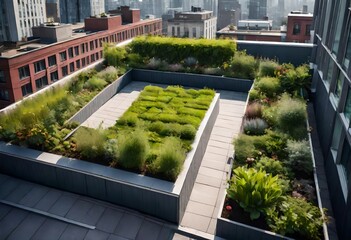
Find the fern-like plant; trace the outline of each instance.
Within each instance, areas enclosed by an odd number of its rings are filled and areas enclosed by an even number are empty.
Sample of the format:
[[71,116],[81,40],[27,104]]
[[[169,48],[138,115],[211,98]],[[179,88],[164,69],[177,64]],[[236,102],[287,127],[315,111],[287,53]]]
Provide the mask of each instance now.
[[272,175],[268,174],[264,171],[251,168],[247,169],[243,167],[239,167],[234,170],[234,175],[230,182],[230,186],[228,190],[228,197],[236,201],[245,211],[250,213],[251,220],[258,219],[261,213],[266,213],[267,210],[275,206],[282,198],[282,188],[279,182],[278,176],[272,177]]

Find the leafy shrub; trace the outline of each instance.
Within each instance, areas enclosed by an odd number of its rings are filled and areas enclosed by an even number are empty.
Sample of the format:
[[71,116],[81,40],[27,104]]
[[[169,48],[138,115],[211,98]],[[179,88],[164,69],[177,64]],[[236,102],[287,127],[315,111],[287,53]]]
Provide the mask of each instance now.
[[157,69],[161,66],[162,62],[160,59],[156,58],[152,57],[154,58],[151,58],[146,66],[147,66],[147,68],[153,69]]
[[257,74],[261,77],[275,77],[276,68],[280,65],[275,61],[270,60],[266,59],[267,60],[261,60],[259,66],[259,74]]
[[273,126],[277,126],[277,117],[276,119],[277,111],[277,104],[274,103],[270,105],[272,106],[267,106],[263,108],[262,116],[264,120],[269,124],[267,125]]
[[98,160],[103,159],[104,155],[104,143],[106,139],[106,135],[102,129],[94,129],[90,128],[80,127],[76,132],[74,135],[75,138],[77,143],[77,149],[80,153],[83,158],[89,160]]
[[180,134],[180,138],[186,140],[193,140],[195,138],[196,132],[196,128],[193,126],[189,124],[187,124],[182,126]]
[[139,68],[144,67],[144,60],[139,54],[135,53],[128,53],[126,57],[127,57],[127,61],[130,67],[135,68]]
[[246,109],[245,116],[247,119],[260,118],[262,117],[262,105],[259,103],[255,102],[250,104],[248,104]]
[[89,79],[89,80],[85,82],[84,87],[85,88],[93,91],[94,90],[100,90],[104,88],[107,84],[107,82],[101,78],[99,78],[95,76],[94,76]]
[[277,209],[272,209],[268,210],[267,215],[268,223],[272,230],[283,235],[287,235],[288,234],[292,235],[297,236],[297,239],[309,239],[313,240],[322,239],[323,230],[322,232],[323,222],[327,219],[323,219],[321,212],[319,208],[309,203],[304,200],[291,197],[287,197],[282,203],[278,205]]
[[293,190],[292,195],[294,198],[294,195],[299,198],[305,199],[306,200],[310,202],[316,202],[316,192],[315,185],[313,180],[303,179],[299,179],[301,180],[294,179],[292,182],[292,188]]
[[243,125],[244,133],[250,135],[263,135],[268,126],[266,122],[263,119],[259,118],[256,118],[252,119],[244,119]]
[[288,134],[295,139],[302,139],[306,137],[307,132],[305,127],[307,114],[306,113],[306,104],[302,101],[292,98],[287,95],[284,95],[277,105],[276,118],[279,129]]
[[125,49],[120,47],[117,47],[112,44],[105,44],[104,47],[103,54],[106,61],[108,65],[112,66],[117,67],[121,66],[126,58],[127,53]]
[[256,89],[252,88],[249,92],[249,101],[251,102],[262,99],[263,97],[260,92]]
[[295,69],[295,67],[291,64],[283,64],[277,68],[277,76],[279,76],[281,83],[282,89],[287,92],[291,94],[295,94],[294,93],[302,88],[308,88],[310,84],[311,77],[309,73],[309,69],[308,65],[305,64],[300,66]]
[[[226,40],[193,39],[185,38],[174,38],[154,36],[142,36],[134,39],[130,45],[131,53],[137,53],[141,56],[150,58],[154,57],[166,61],[171,64],[180,62],[189,57],[193,57],[198,60],[200,65],[215,66],[219,66],[226,62],[228,62],[234,54],[236,50],[236,44],[234,41]],[[211,55],[211,58],[207,57]]]
[[166,138],[159,152],[159,154],[154,164],[155,171],[163,175],[166,179],[174,181],[175,180],[182,169],[182,165],[185,158],[185,153],[183,149],[182,150],[182,145],[179,139],[173,137],[169,138]]
[[258,90],[260,92],[266,96],[270,98],[274,98],[275,96],[279,95],[280,91],[280,81],[278,78],[270,77],[263,77],[258,80],[260,81],[256,81],[256,87]]
[[168,70],[172,72],[179,72],[184,70],[183,66],[181,64],[175,63],[176,64],[171,64],[170,63],[169,68]]
[[141,170],[144,166],[145,161],[149,150],[149,145],[146,134],[140,130],[136,130],[136,131],[130,134],[125,133],[120,135],[118,140],[118,144],[119,154],[118,164],[127,169]]
[[235,55],[231,61],[230,65],[230,69],[231,71],[230,76],[238,78],[253,79],[255,78],[257,69],[257,62],[253,56],[248,55],[244,52],[236,52]]
[[239,167],[234,170],[234,175],[231,180],[229,188],[227,192],[228,197],[236,201],[245,211],[250,213],[250,218],[253,220],[259,218],[261,213],[266,213],[267,210],[275,206],[279,202],[281,201],[282,195],[282,190],[278,180],[278,176],[273,177],[269,174],[267,175],[265,171],[258,170],[251,168],[247,169],[242,167]]
[[301,141],[295,141],[289,140],[287,143],[286,151],[288,152],[288,157],[285,161],[285,165],[288,167],[295,173],[296,177],[302,177],[306,176],[309,177],[312,175],[313,171],[313,167],[310,147],[309,142],[305,140]]
[[269,157],[277,157],[281,159],[286,157],[286,149],[287,139],[283,135],[276,132],[271,131],[267,131],[267,134],[259,136],[249,136],[245,134],[241,134],[234,140],[235,156],[236,161],[240,164],[245,164],[248,157],[249,158],[257,158],[263,154]]
[[283,166],[281,162],[278,160],[267,157],[262,157],[257,163],[254,167],[254,168],[258,170],[262,170],[266,172],[267,173],[272,174],[272,176],[280,175],[284,175],[287,173],[287,169]]
[[97,74],[97,77],[105,80],[106,82],[111,83],[117,79],[118,77],[118,71],[115,67],[111,66],[110,66],[105,69],[101,71]]

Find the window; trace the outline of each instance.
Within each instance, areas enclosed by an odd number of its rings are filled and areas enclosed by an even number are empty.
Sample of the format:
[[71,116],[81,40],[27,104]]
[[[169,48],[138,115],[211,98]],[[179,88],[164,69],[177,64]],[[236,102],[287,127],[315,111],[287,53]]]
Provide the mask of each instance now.
[[86,63],[86,62],[85,58],[83,58],[81,59],[82,67],[85,67]]
[[349,86],[348,94],[347,96],[345,105],[344,110],[344,115],[346,119],[350,122],[351,118],[351,89]]
[[73,48],[75,49],[74,50],[75,56],[78,56],[79,54],[79,47],[77,46]]
[[97,61],[99,58],[99,53],[94,54],[97,56],[95,57]]
[[62,72],[62,76],[64,77],[68,75],[68,68],[69,67],[65,66],[61,68]]
[[69,58],[73,58],[74,57],[73,48],[72,47],[68,49],[68,52]]
[[343,178],[344,177],[346,181],[346,184],[344,185],[348,186],[349,179],[351,170],[351,148],[346,138],[344,141],[341,158],[339,163],[341,167],[342,171],[342,173],[344,174]]
[[339,72],[338,79],[337,77],[335,88],[333,92],[334,97],[336,101],[336,104],[338,104],[340,97],[342,89],[342,88],[344,77],[342,73],[343,72]]
[[4,71],[0,71],[0,83],[5,83],[6,81],[4,73]]
[[335,160],[337,156],[337,152],[340,144],[341,135],[342,125],[340,120],[338,117],[335,118],[334,129],[331,146],[331,151],[334,158],[334,160]]
[[299,23],[294,23],[293,31],[293,35],[299,35],[301,30],[301,27]]
[[19,73],[20,79],[23,79],[30,76],[30,72],[29,67],[27,64],[26,66],[24,66],[18,69]]
[[67,56],[66,51],[62,52],[60,54],[61,63],[62,62],[67,60]]
[[81,53],[85,53],[85,47],[84,43],[82,44],[81,45]]
[[48,85],[48,80],[46,76],[40,78],[36,80],[35,79],[36,89],[40,89]]
[[94,41],[90,41],[90,50],[94,50]]
[[9,94],[8,90],[0,89],[0,100],[4,100],[7,101],[9,100]]
[[42,60],[38,61],[34,63],[35,73],[45,70],[46,66],[45,68],[45,60]]
[[312,25],[308,24],[306,26],[305,34],[306,36],[310,36],[311,26]]
[[180,27],[178,25],[177,30],[177,36],[180,36]]
[[195,38],[197,37],[196,32],[196,28],[192,28],[192,37]]
[[184,27],[184,37],[189,37],[189,28],[188,27]]
[[335,54],[337,54],[339,48],[341,36],[343,23],[346,10],[346,2],[348,1],[340,1],[339,8],[335,10],[337,11],[336,18],[337,18],[336,25],[336,30],[335,30],[332,48],[332,52]]
[[32,88],[31,83],[27,83],[29,84],[26,84],[21,87],[22,93],[22,95],[23,97],[28,95],[32,93],[33,93],[33,92]]
[[176,27],[172,26],[172,36],[175,36],[175,28]]
[[346,52],[344,58],[343,64],[345,68],[348,68],[351,57],[351,27],[350,25],[348,40],[346,46]]
[[95,60],[95,54],[92,54],[91,57],[91,62],[94,62]]
[[50,78],[52,82],[54,82],[58,80],[58,71],[56,71],[51,73],[50,74]]
[[74,62],[73,62],[69,64],[70,68],[70,72],[74,72],[75,70]]
[[80,60],[77,60],[76,63],[76,68],[79,69],[80,67]]
[[50,56],[48,59],[49,66],[55,66],[57,64],[56,59],[56,55],[52,55],[54,56]]
[[330,58],[329,55],[325,57],[329,60],[328,66],[325,73],[325,77],[323,77],[327,86],[328,86],[328,89],[331,83],[334,67],[334,63],[333,59]]

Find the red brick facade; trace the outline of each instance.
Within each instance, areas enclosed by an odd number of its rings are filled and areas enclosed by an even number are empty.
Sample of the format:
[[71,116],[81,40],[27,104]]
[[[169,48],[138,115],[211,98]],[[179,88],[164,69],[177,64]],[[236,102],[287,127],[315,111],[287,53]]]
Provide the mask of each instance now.
[[[161,19],[156,19],[140,21],[136,23],[125,25],[118,25],[120,17],[112,17],[111,19],[105,18],[94,19],[103,27],[108,26],[108,30],[101,31],[65,41],[48,45],[32,51],[11,57],[0,57],[0,108],[3,108],[15,102],[20,100],[25,96],[42,88],[80,69],[85,67],[102,58],[103,42],[116,43],[121,42],[139,35],[148,34],[156,35],[161,34],[162,27],[162,23]],[[95,23],[88,21],[88,25]],[[22,78],[19,77],[21,72]]]
[[109,17],[93,18],[86,18],[85,21],[85,31],[97,31],[106,30],[119,27],[122,25],[122,16],[120,15],[116,16]]
[[303,43],[310,42],[310,38],[311,38],[310,34],[313,18],[312,14],[289,14],[288,17],[287,32],[286,41],[289,42],[296,42]]

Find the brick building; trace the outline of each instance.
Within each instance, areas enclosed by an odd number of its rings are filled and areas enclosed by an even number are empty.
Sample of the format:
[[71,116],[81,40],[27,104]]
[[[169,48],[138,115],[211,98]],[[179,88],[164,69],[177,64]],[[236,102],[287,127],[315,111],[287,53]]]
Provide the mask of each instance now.
[[311,42],[311,37],[310,33],[313,19],[313,14],[307,13],[297,12],[293,12],[289,14],[288,13],[287,31],[287,35],[286,39],[288,42],[292,42],[307,43]]
[[113,16],[98,18],[90,18],[85,20],[85,29],[83,24],[79,25],[63,24],[45,24],[32,30],[36,37],[36,39],[14,49],[8,49],[0,51],[0,108],[3,108],[51,84],[74,72],[87,66],[102,58],[103,42],[116,43],[144,34],[161,34],[162,24],[161,19],[151,19],[132,22],[127,25],[122,25],[122,15]]

